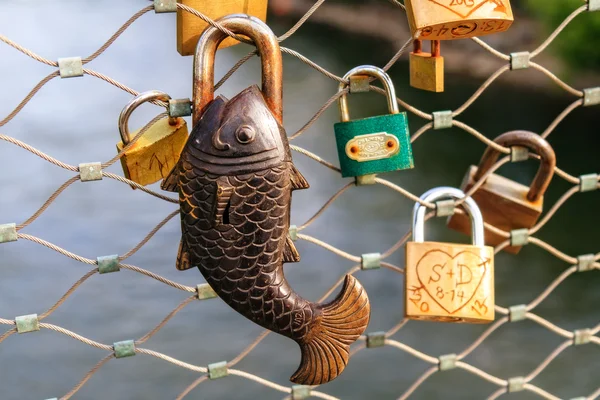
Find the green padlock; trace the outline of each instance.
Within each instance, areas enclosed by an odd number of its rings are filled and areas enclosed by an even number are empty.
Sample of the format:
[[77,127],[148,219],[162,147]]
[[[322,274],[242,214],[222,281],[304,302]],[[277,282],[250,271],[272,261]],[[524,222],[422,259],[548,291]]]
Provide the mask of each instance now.
[[[340,97],[339,103],[341,122],[335,124],[334,127],[342,177],[357,177],[357,183],[374,183],[374,174],[413,168],[413,158],[406,112],[399,113],[394,86],[390,78],[383,69],[373,66],[364,65],[353,68],[343,77],[347,80],[354,76],[368,76],[377,78],[382,82],[386,92],[390,114],[350,121],[347,98],[346,94]],[[339,87],[340,91],[345,89],[347,84],[341,83]]]

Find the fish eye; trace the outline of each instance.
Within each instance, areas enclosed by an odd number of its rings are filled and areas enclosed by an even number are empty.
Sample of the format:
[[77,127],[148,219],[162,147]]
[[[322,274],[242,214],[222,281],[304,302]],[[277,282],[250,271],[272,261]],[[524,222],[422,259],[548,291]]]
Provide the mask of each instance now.
[[247,144],[252,142],[255,138],[256,134],[255,130],[252,126],[246,125],[241,125],[236,131],[236,138],[239,143],[243,144]]

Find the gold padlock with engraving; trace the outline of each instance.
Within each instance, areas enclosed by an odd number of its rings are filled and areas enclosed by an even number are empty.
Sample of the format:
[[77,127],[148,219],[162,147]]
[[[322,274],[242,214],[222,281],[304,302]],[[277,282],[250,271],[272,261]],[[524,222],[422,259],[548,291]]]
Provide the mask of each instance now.
[[411,319],[444,322],[488,323],[494,320],[495,312],[494,267],[494,248],[484,245],[484,224],[482,215],[475,201],[458,189],[447,187],[439,187],[426,192],[420,199],[425,202],[434,202],[445,199],[464,199],[462,205],[470,219],[473,228],[472,245],[424,241],[424,225],[426,208],[419,203],[415,204],[413,211],[413,240],[406,244],[405,293],[405,317]]
[[512,25],[514,18],[509,0],[406,0],[405,2],[409,23],[413,38],[424,40],[445,40],[462,39],[505,31]]
[[[177,162],[188,138],[187,124],[183,118],[169,118],[160,119],[145,131],[125,152],[121,158],[121,162],[125,177],[141,185],[148,185],[156,182],[166,177]],[[171,98],[165,93],[158,91],[150,91],[139,94],[124,107],[119,117],[119,129],[122,141],[118,143],[116,147],[119,152],[133,140],[140,130],[130,134],[128,128],[128,121],[131,114],[138,106],[145,102],[155,100],[167,101]]]
[[[178,3],[188,6],[215,20],[230,14],[237,14],[241,13],[253,16],[265,22],[268,4],[267,0],[178,0]],[[177,12],[177,48],[179,53],[184,56],[194,54],[197,43],[201,34],[208,26],[206,22],[194,15],[178,7]],[[238,43],[234,38],[227,38],[219,44],[219,48],[229,47]]]
[[409,59],[410,75],[410,85],[415,88],[435,92],[444,92],[444,59],[440,54],[440,40],[435,40],[431,41],[431,53],[422,52],[422,42],[419,40],[414,40],[414,51],[410,53]]

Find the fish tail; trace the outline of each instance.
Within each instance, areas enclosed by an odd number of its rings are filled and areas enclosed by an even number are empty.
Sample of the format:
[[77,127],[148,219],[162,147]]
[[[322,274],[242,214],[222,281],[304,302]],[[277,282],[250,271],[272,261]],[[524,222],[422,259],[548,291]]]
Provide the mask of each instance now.
[[325,383],[332,380],[342,373],[348,362],[350,345],[357,340],[367,327],[370,317],[370,304],[366,292],[357,279],[350,275],[346,275],[342,292],[331,302],[321,306],[321,314],[317,318],[306,337],[300,344],[302,357],[300,366],[290,379],[294,383],[309,385],[316,385]]

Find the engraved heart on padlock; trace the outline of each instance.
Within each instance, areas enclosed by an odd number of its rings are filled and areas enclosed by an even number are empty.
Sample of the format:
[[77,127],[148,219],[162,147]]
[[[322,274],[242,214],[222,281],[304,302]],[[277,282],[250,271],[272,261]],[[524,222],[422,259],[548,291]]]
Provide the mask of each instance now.
[[467,18],[477,10],[485,5],[491,8],[490,11],[493,11],[506,13],[507,9],[502,0],[430,0],[431,2],[441,6],[463,18]]
[[463,251],[453,255],[441,250],[432,250],[423,255],[417,264],[417,276],[423,290],[443,309],[449,314],[453,314],[465,307],[475,296],[487,271],[487,266],[490,260],[483,258],[475,252]]

